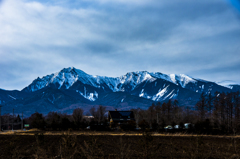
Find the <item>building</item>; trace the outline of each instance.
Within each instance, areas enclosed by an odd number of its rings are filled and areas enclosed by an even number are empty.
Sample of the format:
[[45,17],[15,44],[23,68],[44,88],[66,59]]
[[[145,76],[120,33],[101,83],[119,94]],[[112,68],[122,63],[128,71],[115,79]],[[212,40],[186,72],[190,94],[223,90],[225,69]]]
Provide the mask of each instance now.
[[108,118],[110,125],[115,125],[128,124],[132,124],[134,122],[135,124],[135,120],[133,111],[119,111],[115,110],[117,111],[109,111],[108,114]]

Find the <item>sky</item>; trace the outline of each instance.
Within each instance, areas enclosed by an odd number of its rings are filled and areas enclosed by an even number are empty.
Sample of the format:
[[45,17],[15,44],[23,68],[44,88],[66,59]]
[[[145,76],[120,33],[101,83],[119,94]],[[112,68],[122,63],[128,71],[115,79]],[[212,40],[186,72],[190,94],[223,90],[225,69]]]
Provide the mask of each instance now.
[[166,74],[186,74],[192,77],[218,82],[226,80],[230,80],[240,84],[240,0],[144,0],[73,0],[69,1],[65,0],[0,0],[0,88],[8,90],[20,90],[27,86],[36,78],[57,72],[64,68],[73,67],[80,69],[91,75],[96,75],[116,77],[126,74],[128,72],[139,71],[160,72]]

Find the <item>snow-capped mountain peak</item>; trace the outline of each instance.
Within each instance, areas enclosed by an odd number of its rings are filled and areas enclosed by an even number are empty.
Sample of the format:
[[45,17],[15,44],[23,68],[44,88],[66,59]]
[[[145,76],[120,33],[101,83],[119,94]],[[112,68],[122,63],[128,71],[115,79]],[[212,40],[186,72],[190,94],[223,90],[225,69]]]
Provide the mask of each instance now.
[[176,74],[168,74],[170,75],[160,73],[158,72],[154,72],[156,73],[152,73],[150,74],[154,77],[168,81],[177,85],[179,85],[184,88],[185,88],[185,86],[189,83],[195,83],[196,81],[196,80],[187,75],[183,74],[178,75]]
[[75,82],[79,81],[85,84],[98,88],[103,84],[107,85],[112,92],[122,91],[126,91],[126,88],[124,86],[128,85],[128,90],[130,91],[136,88],[136,86],[146,81],[151,82],[155,81],[157,79],[162,79],[180,86],[184,88],[189,83],[194,83],[197,81],[196,80],[186,75],[182,74],[178,75],[172,74],[168,75],[157,72],[153,73],[150,73],[146,71],[142,71],[130,72],[125,75],[116,78],[103,76],[94,76],[90,75],[79,69],[77,69],[73,67],[68,67],[70,68],[65,68],[60,71],[60,72],[39,78],[33,81],[33,83],[28,86],[28,90],[33,92],[37,90],[41,89],[51,84],[58,86],[58,89],[62,88],[69,89]]
[[184,74],[179,74],[181,75],[175,75],[175,79],[179,85],[180,84],[184,89],[188,83],[196,83],[197,81],[189,76],[188,76]]
[[155,78],[150,75],[151,74],[146,71],[138,71],[136,72],[132,72],[128,73],[125,75],[120,77],[119,80],[120,78],[120,83],[124,84],[125,83],[131,83],[135,85],[139,84],[146,80],[149,80],[154,78],[155,80]]
[[70,68],[65,68],[61,70],[61,71],[54,74],[48,75],[41,78],[38,77],[37,79],[33,81],[33,83],[28,86],[27,89],[29,91],[33,92],[43,88],[51,84],[58,85],[58,89],[62,88],[63,84],[67,90],[68,89],[77,81],[81,81],[84,85],[85,84],[91,85],[97,87],[97,84],[94,77],[88,74],[81,70],[77,69],[73,67],[68,67]]
[[[54,74],[48,75],[41,78],[38,78],[31,83],[28,87],[24,88],[24,91],[29,92],[33,92],[48,86],[58,89],[68,89],[75,90],[82,96],[87,99],[91,101],[97,100],[101,92],[107,93],[114,92],[124,92],[136,95],[144,98],[151,99],[154,101],[158,101],[176,98],[178,95],[179,90],[184,89],[198,93],[205,92],[207,93],[216,91],[213,85],[217,87],[222,87],[215,83],[202,80],[196,79],[184,74],[169,74],[169,75],[158,72],[152,73],[146,71],[142,71],[130,72],[122,76],[118,77],[94,76],[90,75],[81,70],[77,69],[73,67],[68,67],[70,68],[65,68],[58,72]],[[226,91],[232,87],[228,86],[225,86],[219,89]],[[239,88],[235,86],[235,90]]]

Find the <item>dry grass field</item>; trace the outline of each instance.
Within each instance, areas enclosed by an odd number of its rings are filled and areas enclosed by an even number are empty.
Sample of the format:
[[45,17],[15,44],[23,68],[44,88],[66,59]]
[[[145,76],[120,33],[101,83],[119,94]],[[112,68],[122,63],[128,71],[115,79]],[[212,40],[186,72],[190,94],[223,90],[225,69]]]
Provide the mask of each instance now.
[[141,158],[145,159],[160,158],[239,158],[240,154],[240,137],[224,136],[191,135],[183,134],[156,134],[129,132],[128,133],[122,132],[95,132],[87,131],[83,132],[79,131],[67,132],[47,132],[32,130],[33,131],[21,132],[9,132],[1,133],[0,138],[0,158],[17,158],[21,159],[34,158],[53,158],[63,159],[77,158],[75,159],[83,158],[90,159],[99,158],[114,159]]

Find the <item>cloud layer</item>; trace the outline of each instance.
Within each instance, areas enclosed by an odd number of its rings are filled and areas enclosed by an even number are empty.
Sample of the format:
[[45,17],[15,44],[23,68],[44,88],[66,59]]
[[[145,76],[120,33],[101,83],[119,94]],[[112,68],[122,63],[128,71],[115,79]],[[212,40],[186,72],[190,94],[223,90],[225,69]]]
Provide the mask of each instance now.
[[0,88],[7,89],[21,89],[29,84],[37,77],[56,72],[65,67],[73,66],[93,75],[118,76],[125,74],[125,72],[146,70],[152,72],[175,73],[182,73],[190,75],[194,77],[217,81],[228,80],[233,80],[240,83],[240,78],[239,74],[240,70],[239,64],[240,58],[240,19],[234,8],[227,1],[219,0],[203,0],[199,1],[181,0],[183,1],[175,0],[168,1],[158,0],[114,0],[82,0],[80,1],[74,0],[70,2],[65,0],[36,1],[28,0],[8,0],[0,2],[0,66],[1,70],[0,79]]

